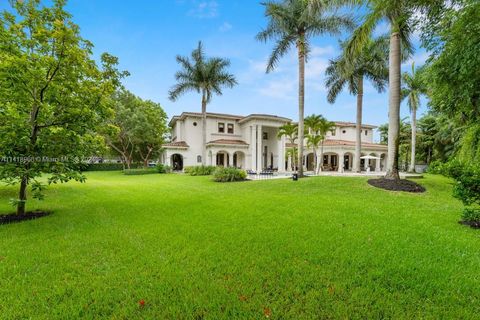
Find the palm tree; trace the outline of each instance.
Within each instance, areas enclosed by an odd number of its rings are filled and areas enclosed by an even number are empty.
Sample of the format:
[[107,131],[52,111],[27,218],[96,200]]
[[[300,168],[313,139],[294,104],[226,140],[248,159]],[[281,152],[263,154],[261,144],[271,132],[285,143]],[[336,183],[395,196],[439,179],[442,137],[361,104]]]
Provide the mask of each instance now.
[[318,158],[317,151],[320,144],[323,140],[323,137],[319,135],[308,133],[306,136],[307,143],[307,147],[312,149],[314,154],[314,172],[317,173],[318,171]]
[[[298,137],[298,128],[297,124],[292,123],[288,123],[284,125],[279,127],[278,132],[278,138],[285,136],[289,143],[294,145],[295,144]],[[295,156],[292,156],[293,160],[293,166],[294,168],[298,167],[296,165]],[[295,155],[295,148],[293,148],[293,155]]]
[[[349,17],[332,14],[327,15],[327,10],[331,9],[333,5],[333,1],[325,1],[314,6],[310,5],[309,1],[303,0],[285,0],[279,3],[270,1],[263,4],[265,7],[265,15],[269,19],[267,27],[257,35],[257,39],[263,42],[270,40],[275,41],[275,45],[269,59],[266,71],[270,72],[275,69],[280,58],[284,56],[293,45],[297,48],[299,75],[299,83],[298,106],[299,110],[298,133],[298,163],[301,163],[303,158],[304,136],[304,113],[305,79],[305,65],[310,49],[310,41],[312,37],[324,34],[338,35],[343,27],[353,27],[353,23]],[[299,167],[299,176],[303,176],[303,166]]]
[[402,98],[407,98],[407,103],[409,107],[411,115],[411,158],[410,165],[408,171],[411,172],[415,172],[416,143],[417,123],[416,114],[418,109],[420,105],[420,95],[426,92],[424,85],[421,79],[420,71],[415,69],[414,63],[412,63],[412,73],[410,74],[406,72],[402,75],[403,84],[404,84],[402,91]]
[[[334,130],[335,128],[335,123],[327,120],[326,118],[322,117],[321,121],[320,121],[318,129],[319,129],[319,134],[321,137],[321,147],[320,158],[323,163],[323,156],[324,144],[325,138],[328,132]],[[320,171],[321,166],[319,166],[318,170]]]
[[394,0],[369,0],[366,5],[367,7],[367,13],[361,26],[355,30],[346,48],[347,56],[349,59],[353,59],[361,53],[363,47],[368,44],[371,35],[375,28],[381,21],[385,19],[389,22],[390,26],[389,65],[389,113],[388,148],[387,171],[385,178],[396,180],[400,179],[399,174],[398,165],[399,143],[398,145],[400,120],[401,82],[401,61],[408,56],[404,52],[412,53],[413,49],[410,39],[413,30],[411,28],[413,16],[417,7],[414,3],[422,1]]
[[307,147],[312,149],[314,153],[314,172],[317,173],[318,171],[318,156],[317,151],[320,144],[324,138],[320,134],[320,127],[322,123],[323,116],[319,115],[312,114],[312,115],[306,117],[305,120],[306,131],[305,129],[307,143]]
[[353,164],[353,170],[360,173],[361,141],[361,134],[363,99],[364,88],[363,87],[365,78],[370,81],[379,93],[384,91],[388,81],[388,43],[386,38],[382,37],[374,40],[370,39],[359,55],[352,59],[346,58],[345,53],[334,60],[330,60],[329,65],[326,70],[326,84],[328,91],[327,99],[330,103],[334,103],[340,92],[347,86],[350,93],[357,96],[356,129],[355,160]]
[[235,77],[226,70],[230,65],[229,60],[221,58],[206,58],[201,41],[198,46],[191,54],[191,61],[188,57],[178,56],[175,58],[182,68],[182,70],[177,72],[175,76],[177,83],[169,93],[169,98],[174,102],[182,95],[190,91],[195,91],[202,94],[202,165],[206,165],[206,145],[207,141],[206,124],[206,109],[207,105],[211,100],[213,94],[222,95],[222,87],[233,88],[237,83]]

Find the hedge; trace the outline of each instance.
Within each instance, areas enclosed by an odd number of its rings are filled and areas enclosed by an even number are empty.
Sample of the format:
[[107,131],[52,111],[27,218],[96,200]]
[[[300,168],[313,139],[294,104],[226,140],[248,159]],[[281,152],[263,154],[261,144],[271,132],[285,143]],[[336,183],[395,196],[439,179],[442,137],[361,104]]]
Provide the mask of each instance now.
[[245,171],[243,170],[232,167],[228,167],[226,168],[222,167],[218,167],[215,171],[213,180],[217,182],[229,182],[242,181],[246,180],[247,175]]

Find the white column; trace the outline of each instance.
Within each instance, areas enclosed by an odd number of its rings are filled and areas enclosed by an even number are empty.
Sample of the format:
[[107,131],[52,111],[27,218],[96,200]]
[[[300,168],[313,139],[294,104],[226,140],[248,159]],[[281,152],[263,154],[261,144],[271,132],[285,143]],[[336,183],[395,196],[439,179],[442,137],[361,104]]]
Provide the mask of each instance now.
[[233,167],[233,157],[234,153],[229,153],[228,156],[228,165],[229,167]]
[[254,126],[250,126],[250,136],[251,139],[250,143],[251,163],[251,170],[256,171],[256,130],[256,126],[252,125]]
[[374,155],[380,159],[376,159],[375,162],[376,166],[375,167],[375,172],[380,172],[381,170],[380,163],[381,159],[380,154],[377,153]]
[[216,166],[216,158],[217,154],[216,152],[212,152],[212,156],[211,161],[212,163],[211,164],[212,166]]
[[291,155],[288,156],[287,165],[287,170],[289,173],[292,169],[292,159]]
[[263,169],[263,159],[262,161],[263,155],[262,144],[263,136],[262,127],[261,125],[257,125],[257,160],[256,171],[262,171]]
[[282,136],[279,141],[278,146],[278,171],[280,172],[284,172],[285,170],[285,136]]
[[338,158],[338,171],[339,173],[343,173],[344,171],[344,153],[339,153]]

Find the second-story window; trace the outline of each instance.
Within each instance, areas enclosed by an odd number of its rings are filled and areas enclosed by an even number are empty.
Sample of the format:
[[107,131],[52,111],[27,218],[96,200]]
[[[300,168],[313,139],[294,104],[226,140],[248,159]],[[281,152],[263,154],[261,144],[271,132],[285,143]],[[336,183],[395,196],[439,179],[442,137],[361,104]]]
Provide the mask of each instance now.
[[365,136],[369,135],[368,134],[368,130],[365,130]]
[[331,133],[332,136],[335,136],[336,135],[336,131],[334,130],[332,130]]
[[220,133],[224,133],[225,131],[225,124],[223,123],[218,123],[218,132]]
[[229,123],[227,126],[227,133],[229,134],[233,134],[234,132],[234,124]]
[[268,140],[268,133],[267,132],[263,132],[263,140]]

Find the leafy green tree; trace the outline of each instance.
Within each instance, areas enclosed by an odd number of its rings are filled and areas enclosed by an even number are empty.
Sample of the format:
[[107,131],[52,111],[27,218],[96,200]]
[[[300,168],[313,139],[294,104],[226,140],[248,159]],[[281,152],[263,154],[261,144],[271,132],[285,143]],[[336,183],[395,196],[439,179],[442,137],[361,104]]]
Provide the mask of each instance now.
[[25,214],[27,195],[27,187],[31,184],[34,198],[42,198],[43,185],[36,179],[43,174],[49,174],[48,183],[66,182],[72,179],[84,182],[85,178],[80,172],[80,166],[83,158],[96,154],[100,149],[103,140],[95,133],[96,127],[112,114],[111,95],[120,84],[119,79],[127,74],[116,69],[117,58],[107,54],[101,56],[101,69],[92,58],[92,44],[81,37],[78,26],[73,23],[70,14],[64,10],[65,1],[55,0],[50,7],[40,6],[39,0],[11,1],[11,10],[2,12],[0,18],[0,150],[2,150],[4,162],[0,167],[0,179],[12,183],[20,183],[18,198],[11,201],[17,206],[17,214]]
[[402,75],[403,84],[402,93],[402,98],[407,99],[407,103],[411,114],[411,156],[410,165],[408,171],[411,172],[415,172],[416,148],[417,122],[417,111],[420,106],[420,95],[424,94],[426,91],[423,80],[421,77],[421,71],[415,69],[414,63],[412,63],[412,69],[411,74],[406,72]]
[[[294,45],[297,50],[299,74],[299,83],[298,106],[299,110],[298,133],[298,163],[302,163],[304,143],[304,113],[305,91],[305,65],[309,55],[311,44],[311,39],[316,36],[327,34],[334,35],[338,35],[343,28],[349,28],[353,27],[353,22],[349,17],[340,15],[330,11],[334,6],[335,1],[326,1],[313,5],[304,0],[287,0],[280,2],[275,2],[269,1],[263,4],[265,7],[265,15],[268,19],[268,25],[264,30],[257,34],[257,39],[263,42],[270,40],[275,41],[275,45],[270,56],[266,69],[267,73],[275,69],[279,61],[289,50]],[[298,175],[303,176],[303,166],[300,166]]]
[[363,48],[367,45],[370,40],[371,35],[377,25],[382,21],[386,19],[390,25],[389,71],[389,108],[388,155],[386,168],[387,172],[385,178],[397,180],[400,179],[398,170],[400,117],[401,85],[401,61],[406,58],[405,52],[412,52],[413,48],[410,38],[412,34],[414,22],[414,15],[417,9],[421,8],[420,1],[394,0],[371,0],[366,2],[367,13],[361,26],[355,30],[350,41],[346,49],[346,54],[348,58],[353,59],[360,54]]
[[428,92],[429,104],[432,109],[452,120],[456,123],[455,127],[463,131],[457,154],[464,162],[480,162],[480,74],[479,70],[480,60],[480,23],[480,2],[473,0],[458,0],[452,2],[451,6],[444,9],[437,9],[424,26],[423,33],[423,44],[432,54],[425,70],[426,83],[428,84]]
[[134,132],[134,136],[136,141],[136,149],[140,158],[143,161],[144,167],[148,167],[149,160],[160,155],[162,145],[165,140],[165,134],[167,130],[167,115],[158,103],[148,100],[145,101],[138,98],[140,103],[137,121],[135,121],[139,124]]
[[171,100],[176,101],[182,95],[190,91],[196,91],[202,95],[202,152],[202,165],[206,165],[206,146],[207,142],[206,123],[206,110],[207,104],[211,102],[212,94],[222,95],[222,87],[233,88],[237,83],[236,78],[225,70],[230,66],[230,62],[226,59],[220,58],[206,58],[201,41],[198,46],[191,54],[191,61],[188,57],[178,56],[175,58],[182,68],[182,70],[177,72],[175,76],[177,83],[171,90],[169,94]]
[[142,161],[144,166],[147,167],[150,159],[159,156],[161,149],[167,130],[167,115],[159,104],[153,102],[148,100],[144,101],[127,90],[121,90],[114,95],[114,106],[115,116],[106,123],[104,133],[107,144],[111,149],[121,157],[124,168],[130,169],[132,162],[136,159]]
[[337,97],[346,85],[351,94],[357,96],[356,127],[355,160],[353,164],[353,170],[360,173],[361,141],[362,109],[363,109],[364,79],[370,80],[373,85],[378,92],[384,91],[388,81],[388,42],[386,38],[382,37],[374,40],[370,39],[359,54],[352,59],[346,57],[345,52],[335,60],[331,60],[326,70],[326,85],[328,90],[328,94],[327,98],[330,103],[334,103]]
[[[293,145],[297,143],[296,142],[298,138],[298,126],[292,123],[288,123],[284,125],[279,127],[278,132],[278,138],[285,136],[289,143]],[[294,168],[297,168],[296,162],[296,158],[294,155],[296,155],[296,148],[293,148],[293,153],[289,151],[290,154],[286,154],[288,155],[293,155],[292,159],[293,159],[292,164]]]

